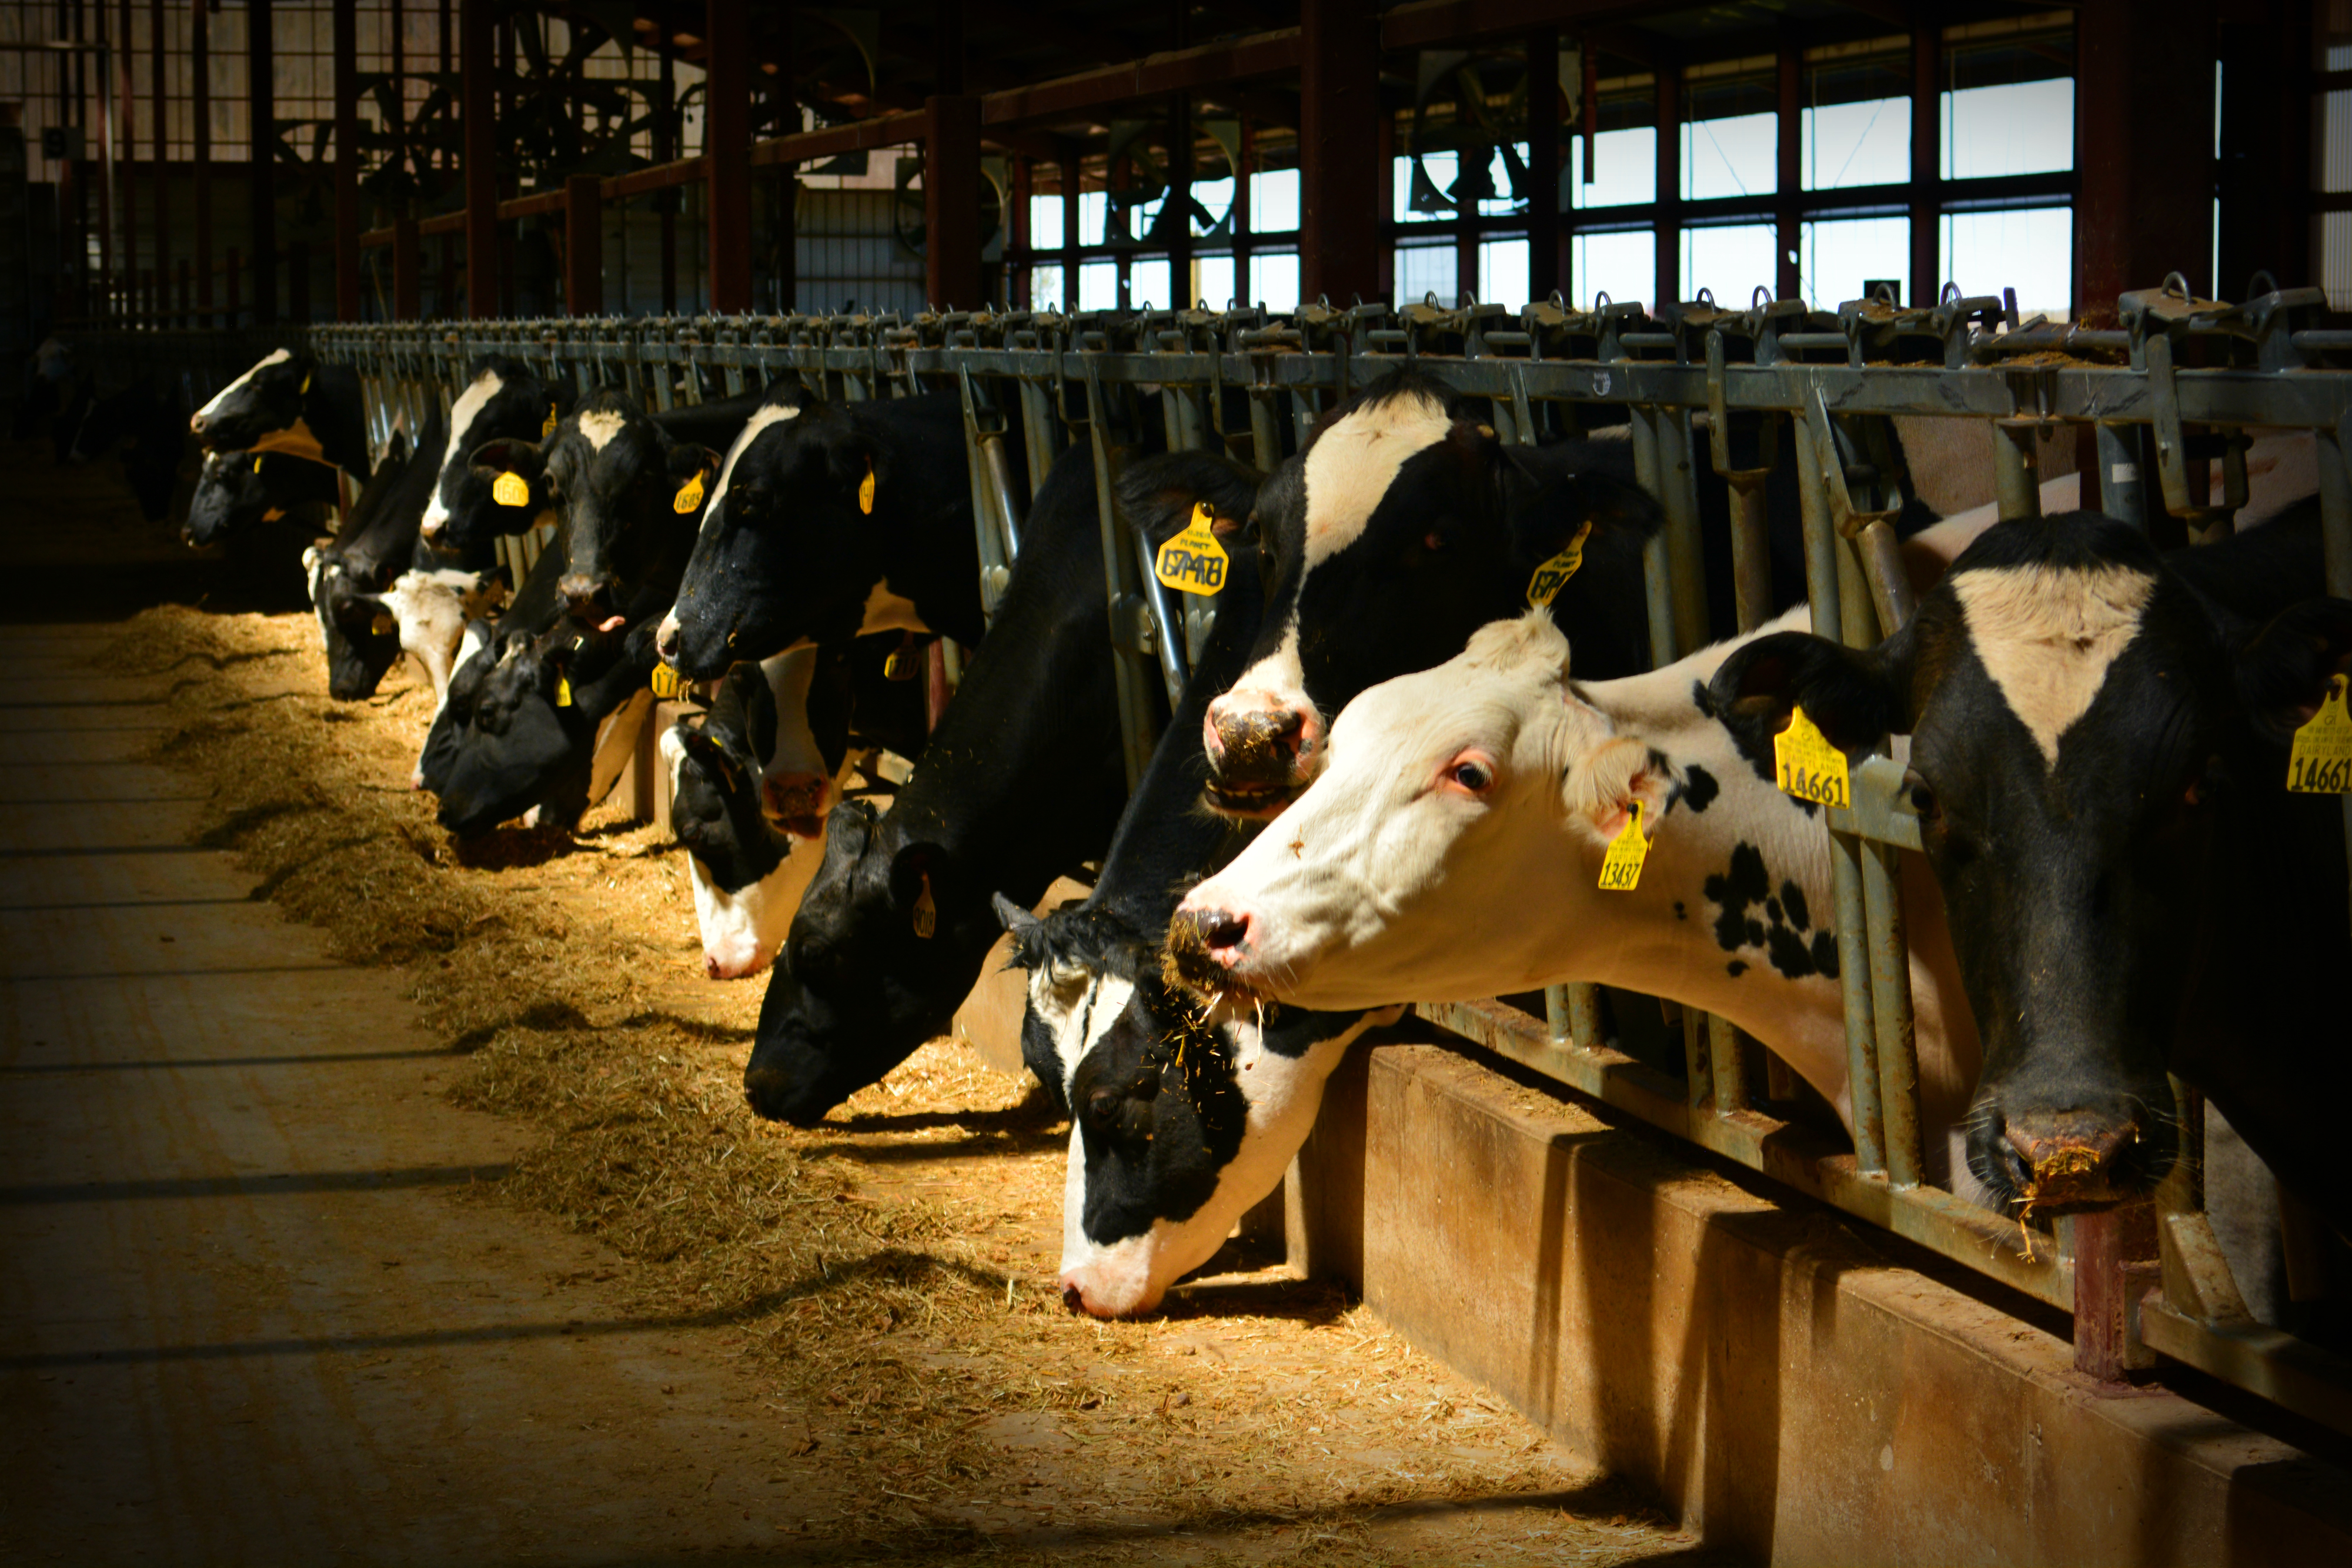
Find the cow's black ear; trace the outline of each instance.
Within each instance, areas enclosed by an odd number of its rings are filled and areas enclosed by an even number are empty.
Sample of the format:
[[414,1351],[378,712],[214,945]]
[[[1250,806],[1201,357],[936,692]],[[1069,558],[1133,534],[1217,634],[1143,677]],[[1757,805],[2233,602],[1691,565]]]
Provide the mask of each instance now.
[[1024,968],[1033,968],[1045,959],[1045,950],[1043,939],[1044,921],[1009,899],[1002,892],[992,894],[992,906],[1002,926],[1013,937],[1012,966]]
[[742,778],[736,761],[721,740],[700,728],[684,727],[677,732],[680,745],[688,757],[701,764],[712,773],[724,789],[731,793],[741,787]]
[[1656,500],[1638,486],[1609,474],[1590,470],[1570,472],[1558,460],[1533,448],[1498,444],[1493,465],[1500,511],[1511,534],[1516,554],[1531,564],[1550,559],[1582,534],[1584,552],[1636,547],[1663,524],[1663,513]]
[[698,475],[716,475],[721,464],[720,455],[696,443],[681,442],[671,446],[667,461],[669,476],[682,486]]
[[1909,627],[1875,650],[1854,650],[1806,632],[1785,632],[1761,636],[1736,649],[1717,670],[1707,688],[1710,706],[1727,727],[1748,746],[1761,749],[1787,725],[1792,709],[1800,706],[1832,743],[1851,753],[1870,749],[1885,734],[1907,732],[1910,726],[1905,695],[1912,634]]
[[2320,707],[2332,677],[2352,669],[2352,601],[2323,597],[2294,605],[2272,620],[2238,654],[2235,675],[2241,703],[2257,730],[2275,740],[2285,740]]
[[535,483],[544,473],[545,456],[539,445],[520,439],[503,438],[483,444],[475,450],[468,460],[471,466],[487,469],[494,473],[513,473]]

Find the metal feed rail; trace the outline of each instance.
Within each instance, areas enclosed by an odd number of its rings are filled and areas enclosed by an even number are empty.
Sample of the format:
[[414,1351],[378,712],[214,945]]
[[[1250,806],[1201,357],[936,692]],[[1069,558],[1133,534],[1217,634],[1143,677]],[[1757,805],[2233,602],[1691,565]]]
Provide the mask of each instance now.
[[[1900,500],[1883,421],[1895,413],[1990,421],[2001,515],[2036,514],[2035,437],[2057,425],[2095,430],[2103,511],[2145,527],[2158,506],[2200,532],[2221,530],[2243,497],[2246,430],[2276,425],[2316,433],[2330,592],[2352,594],[2352,332],[2322,329],[2319,291],[2268,289],[2244,306],[2222,307],[2173,287],[2124,297],[2118,330],[2091,331],[2019,322],[1999,299],[1952,298],[1925,311],[1860,301],[1826,314],[1787,300],[1727,312],[1706,298],[1650,317],[1638,304],[1566,308],[1307,307],[1283,319],[1258,311],[581,319],[316,328],[310,340],[323,357],[362,371],[376,433],[449,395],[476,355],[498,351],[669,408],[791,375],[835,400],[954,391],[965,409],[984,603],[992,612],[1017,549],[1026,501],[1012,474],[1013,409],[1031,494],[1066,440],[1092,441],[1129,780],[1157,741],[1156,681],[1172,702],[1206,627],[1148,578],[1149,543],[1130,536],[1112,507],[1114,446],[1138,431],[1139,392],[1158,390],[1170,446],[1215,445],[1269,469],[1307,437],[1323,410],[1405,359],[1487,404],[1497,433],[1519,443],[1577,428],[1581,409],[1626,405],[1637,472],[1667,518],[1644,561],[1655,664],[1692,652],[1706,634],[1695,464],[1706,460],[1730,485],[1734,595],[1744,631],[1770,614],[1762,481],[1776,461],[1796,463],[1815,625],[1859,647],[1874,643],[1912,612],[1890,523]],[[1853,809],[1829,812],[1853,1120],[1853,1152],[1750,1103],[1747,1039],[1722,1020],[1683,1011],[1685,1071],[1677,1082],[1603,1042],[1596,987],[1554,987],[1542,1019],[1495,1001],[1422,1006],[1423,1015],[1522,1064],[2075,1315],[2078,1365],[2110,1380],[2167,1355],[2341,1430],[2352,1430],[2352,1364],[2250,1320],[2202,1212],[2197,1118],[2189,1116],[2181,1162],[2150,1209],[2058,1221],[2049,1241],[1922,1182],[1922,1129],[1896,857],[1920,844],[1895,762],[1878,756],[1853,769]],[[249,334],[128,332],[76,340],[100,361],[201,363],[225,383],[279,340]],[[2223,462],[2222,495],[2207,494],[2211,459]]]

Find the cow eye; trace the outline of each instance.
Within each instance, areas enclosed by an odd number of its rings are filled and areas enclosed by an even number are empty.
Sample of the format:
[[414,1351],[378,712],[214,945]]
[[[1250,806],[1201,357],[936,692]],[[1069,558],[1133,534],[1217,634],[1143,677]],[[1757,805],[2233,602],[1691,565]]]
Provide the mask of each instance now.
[[1478,758],[1465,758],[1457,760],[1448,768],[1445,777],[1449,782],[1472,794],[1482,793],[1490,788],[1493,782],[1492,766]]

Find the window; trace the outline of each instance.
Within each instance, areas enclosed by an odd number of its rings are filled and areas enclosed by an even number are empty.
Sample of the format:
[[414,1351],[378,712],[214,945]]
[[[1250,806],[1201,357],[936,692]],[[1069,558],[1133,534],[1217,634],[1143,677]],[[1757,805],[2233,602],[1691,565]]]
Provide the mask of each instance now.
[[1234,257],[1225,254],[1197,257],[1194,267],[1198,282],[1198,298],[1211,308],[1222,310],[1239,302]]
[[1973,179],[2070,170],[2074,165],[2074,84],[2069,77],[1965,89],[1942,94],[1942,174],[1945,179]]
[[1773,294],[1779,275],[1776,256],[1777,229],[1769,224],[1685,228],[1683,232],[1681,268],[1683,299],[1696,299],[1703,287],[1725,308],[1745,309],[1758,286]]
[[1909,183],[1911,152],[1911,106],[1909,99],[1884,98],[1870,100],[1809,107],[1802,110],[1801,162],[1803,189],[1824,190]]
[[1299,303],[1299,274],[1298,258],[1295,252],[1254,256],[1251,261],[1251,298],[1273,311],[1295,310]]
[[1063,267],[1058,265],[1039,265],[1032,267],[1030,288],[1031,308],[1041,311],[1061,311],[1066,308]]
[[1777,115],[1769,113],[1750,114],[1686,122],[1682,128],[1681,196],[1692,200],[1773,193],[1777,189]]
[[1209,222],[1203,223],[1196,212],[1192,220],[1192,231],[1196,236],[1205,235],[1222,220],[1229,214],[1234,196],[1235,182],[1228,175],[1218,179],[1195,181],[1191,187],[1192,197],[1200,208],[1209,214]]
[[1098,310],[1118,308],[1118,267],[1115,261],[1084,263],[1078,269],[1079,292],[1077,308],[1081,310]]
[[1909,222],[1906,216],[1807,222],[1803,225],[1800,265],[1801,287],[1803,298],[1822,308],[1864,297],[1866,281],[1891,280],[1897,282],[1897,303],[1909,304],[1916,298],[1910,279]]
[[1499,302],[1517,308],[1529,300],[1529,245],[1526,239],[1485,241],[1479,246],[1480,280],[1476,294],[1481,302]]
[[1100,191],[1081,192],[1078,202],[1078,243],[1082,246],[1092,246],[1104,245],[1108,205],[1108,193]]
[[1034,251],[1055,251],[1062,248],[1064,242],[1064,198],[1058,193],[1050,195],[1032,196],[1029,204],[1029,245]]
[[1575,209],[1644,204],[1654,200],[1656,178],[1655,128],[1643,126],[1600,132],[1593,141],[1591,184],[1580,183],[1582,166],[1579,162],[1583,137],[1570,137],[1571,204]]
[[1942,277],[1958,284],[1963,296],[1999,296],[2004,287],[2015,288],[2021,319],[2039,313],[2058,320],[2070,318],[2073,294],[2073,214],[2069,205],[2010,211],[1948,214],[1940,220]]
[[1394,287],[1398,305],[1421,302],[1433,292],[1441,305],[1455,305],[1458,284],[1455,249],[1451,242],[1437,245],[1402,246],[1395,252]]
[[1253,233],[1276,233],[1297,229],[1300,222],[1300,192],[1298,172],[1295,168],[1263,172],[1251,175],[1251,226]]
[[1571,254],[1571,298],[1580,308],[1593,308],[1598,295],[1604,293],[1614,302],[1648,299],[1655,281],[1655,236],[1649,229],[1618,233],[1577,235],[1573,237]]
[[1192,302],[1175,298],[1170,260],[1164,256],[1135,259],[1130,266],[1129,300],[1129,308],[1139,309],[1148,306],[1158,308],[1181,308]]

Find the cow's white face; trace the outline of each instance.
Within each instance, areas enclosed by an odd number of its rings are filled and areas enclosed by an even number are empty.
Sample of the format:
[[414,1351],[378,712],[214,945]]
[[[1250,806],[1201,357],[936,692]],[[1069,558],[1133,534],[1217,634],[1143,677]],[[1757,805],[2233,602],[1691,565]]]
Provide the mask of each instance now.
[[[1065,1239],[1060,1282],[1069,1304],[1097,1317],[1126,1317],[1153,1311],[1174,1282],[1210,1260],[1247,1211],[1276,1188],[1312,1125],[1329,1076],[1359,1034],[1398,1015],[1391,1009],[1262,1028],[1248,1009],[1214,1025],[1223,1047],[1191,1063],[1190,1103],[1181,1067],[1160,1072],[1121,1050],[1097,1011],[1086,1065],[1070,1078],[1073,1128],[1065,1191]],[[1112,1012],[1120,1028],[1132,1030],[1144,1011],[1138,997]],[[1108,1058],[1123,1059],[1108,1072],[1097,1072]]]

